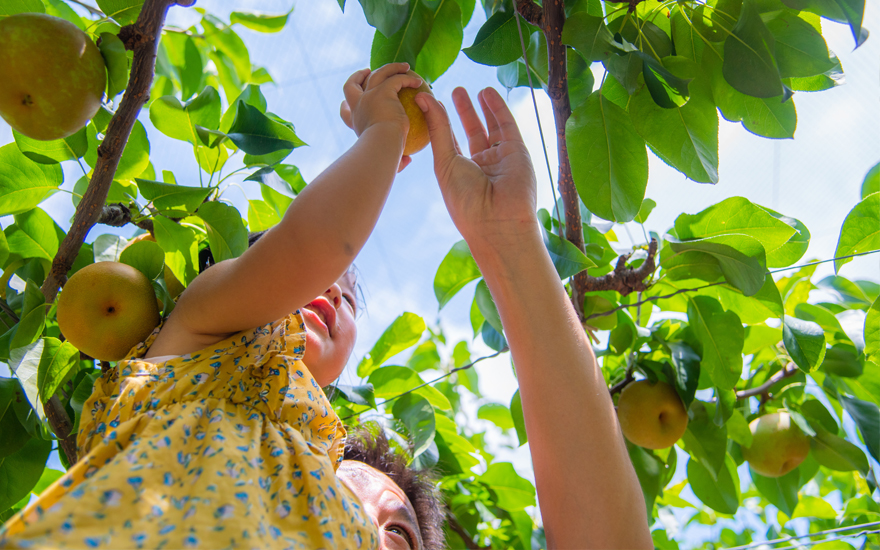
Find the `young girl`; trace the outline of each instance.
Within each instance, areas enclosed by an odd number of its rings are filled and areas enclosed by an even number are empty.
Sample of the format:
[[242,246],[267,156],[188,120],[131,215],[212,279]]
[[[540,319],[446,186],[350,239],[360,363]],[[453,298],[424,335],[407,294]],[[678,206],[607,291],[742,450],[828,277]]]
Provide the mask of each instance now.
[[355,145],[317,178],[294,201],[283,219],[240,257],[216,264],[191,283],[164,324],[98,381],[85,406],[77,441],[81,458],[62,478],[4,526],[0,539],[2,548],[374,548],[378,539],[374,524],[347,486],[339,482],[334,472],[341,458],[344,429],[320,389],[339,376],[355,344],[355,293],[347,269],[374,227],[396,173],[410,161],[402,155],[409,120],[396,94],[404,87],[419,87],[421,79],[406,75],[408,64],[399,63],[355,73],[343,87],[352,125],[359,137]]

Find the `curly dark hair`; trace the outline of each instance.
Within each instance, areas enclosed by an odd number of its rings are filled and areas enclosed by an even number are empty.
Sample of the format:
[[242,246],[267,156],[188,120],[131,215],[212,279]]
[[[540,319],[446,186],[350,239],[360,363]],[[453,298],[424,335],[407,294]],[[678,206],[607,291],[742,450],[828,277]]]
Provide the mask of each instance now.
[[392,449],[382,429],[377,427],[361,426],[350,429],[345,441],[344,459],[362,462],[385,474],[400,487],[411,503],[416,514],[423,543],[426,550],[440,550],[446,547],[443,527],[444,517],[444,506],[436,482],[435,474],[429,470],[416,470],[408,466],[406,457]]

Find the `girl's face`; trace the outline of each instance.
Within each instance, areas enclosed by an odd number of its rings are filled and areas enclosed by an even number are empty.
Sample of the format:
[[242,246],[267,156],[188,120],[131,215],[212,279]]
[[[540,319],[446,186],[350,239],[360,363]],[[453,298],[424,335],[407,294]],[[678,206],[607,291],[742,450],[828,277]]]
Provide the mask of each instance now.
[[305,352],[303,360],[318,384],[323,387],[328,385],[340,375],[352,352],[356,340],[357,330],[355,322],[356,308],[356,301],[355,279],[353,274],[346,273],[320,296],[302,308],[307,333]]

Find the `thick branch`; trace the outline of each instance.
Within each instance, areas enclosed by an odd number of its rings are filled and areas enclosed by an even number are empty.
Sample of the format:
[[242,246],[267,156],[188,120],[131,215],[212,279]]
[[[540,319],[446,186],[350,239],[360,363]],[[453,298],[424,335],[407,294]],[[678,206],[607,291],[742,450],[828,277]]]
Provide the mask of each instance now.
[[655,258],[658,246],[656,239],[652,239],[648,249],[648,256],[642,265],[638,269],[627,268],[626,263],[631,255],[623,255],[619,257],[615,269],[610,273],[600,277],[587,277],[586,291],[614,290],[624,296],[634,291],[645,291],[649,287],[645,282],[653,273],[656,267]]
[[122,203],[118,203],[110,205],[105,205],[97,222],[97,223],[115,227],[120,227],[130,223],[134,223],[138,227],[152,233],[153,229],[153,222],[149,219],[144,219],[137,222],[133,222],[130,209]]
[[461,538],[464,543],[467,550],[490,550],[490,547],[483,547],[473,542],[472,535],[468,534],[466,530],[458,523],[456,517],[451,513],[447,513],[447,521],[450,528],[453,531]]
[[782,369],[774,374],[763,384],[757,387],[736,392],[736,398],[739,400],[754,396],[765,394],[775,384],[784,379],[792,376],[798,372],[798,369],[794,363],[790,362]]
[[[119,36],[127,48],[133,50],[133,62],[129,81],[118,110],[109,123],[105,138],[97,151],[98,159],[88,187],[77,209],[70,229],[63,240],[53,261],[51,269],[41,289],[48,304],[52,304],[88,233],[101,216],[108,192],[121,156],[137,117],[148,98],[154,73],[158,41],[168,8],[174,4],[191,5],[195,0],[146,0],[135,24],[121,28]],[[70,420],[59,400],[50,398],[46,410],[51,428],[61,440],[60,445],[71,464],[76,461],[75,434],[71,434]]]
[[541,6],[537,4],[532,0],[516,0],[516,8],[517,10],[527,22],[543,30],[544,14]]

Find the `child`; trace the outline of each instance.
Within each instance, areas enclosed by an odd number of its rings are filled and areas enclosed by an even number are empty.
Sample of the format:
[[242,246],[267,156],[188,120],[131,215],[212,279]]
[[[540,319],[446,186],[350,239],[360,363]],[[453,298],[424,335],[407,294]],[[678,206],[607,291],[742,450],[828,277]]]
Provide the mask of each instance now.
[[402,153],[409,122],[396,93],[404,87],[419,87],[420,78],[406,75],[408,64],[398,63],[353,74],[343,87],[351,123],[359,137],[355,145],[308,186],[291,205],[283,220],[238,258],[216,264],[192,282],[165,323],[97,382],[85,406],[77,441],[81,458],[67,473],[2,528],[0,548],[50,547],[159,548],[372,548],[378,543],[375,527],[349,489],[333,473],[341,459],[344,430],[320,388],[339,376],[355,342],[355,292],[347,269],[373,229],[397,171],[409,163]]

